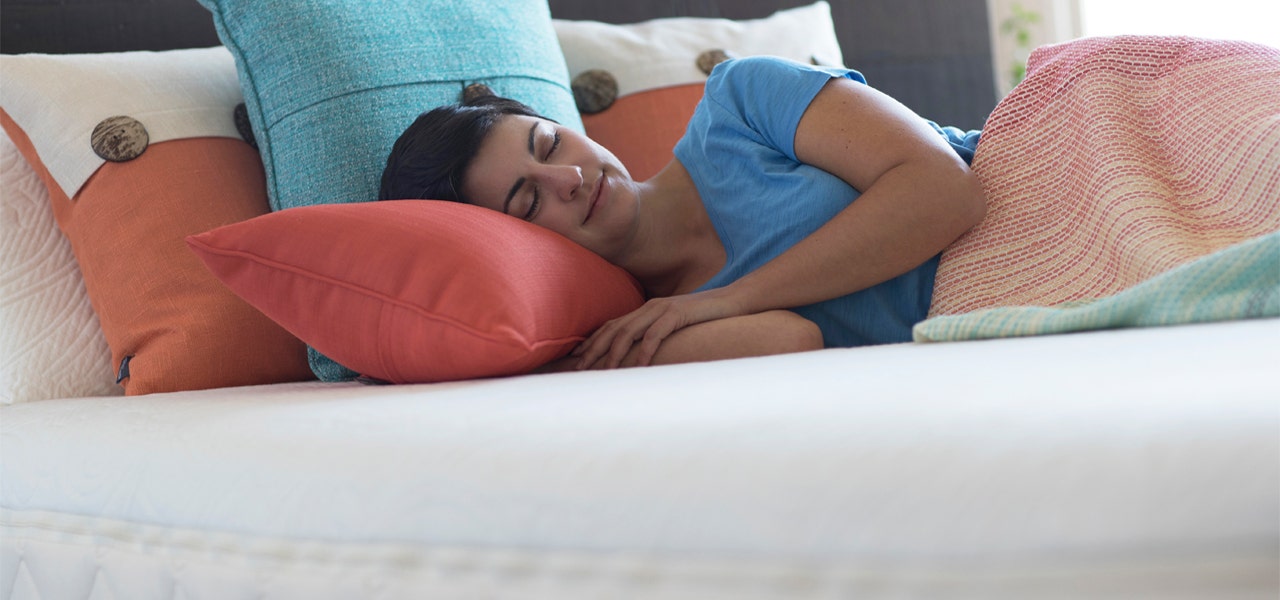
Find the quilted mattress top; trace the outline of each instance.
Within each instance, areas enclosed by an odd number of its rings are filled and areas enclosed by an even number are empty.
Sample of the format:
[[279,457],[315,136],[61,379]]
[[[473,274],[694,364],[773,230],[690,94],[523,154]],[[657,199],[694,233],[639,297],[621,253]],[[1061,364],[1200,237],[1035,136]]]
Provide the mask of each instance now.
[[1275,564],[1280,555],[1280,379],[1273,375],[1280,321],[1271,320],[955,344],[903,345],[602,373],[571,373],[433,385],[376,387],[312,383],[132,397],[54,400],[0,408],[0,504],[7,526],[47,526],[84,517],[164,531],[338,545],[375,543],[414,548],[503,549],[873,565],[943,562],[1057,564],[1063,559],[1104,562],[1162,554],[1249,553]]

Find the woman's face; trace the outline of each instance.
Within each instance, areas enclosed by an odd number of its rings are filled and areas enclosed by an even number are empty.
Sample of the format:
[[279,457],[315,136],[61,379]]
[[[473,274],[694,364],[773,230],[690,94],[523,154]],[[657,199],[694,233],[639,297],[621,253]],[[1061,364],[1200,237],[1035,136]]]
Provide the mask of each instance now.
[[635,186],[629,174],[613,154],[582,134],[546,120],[520,115],[507,115],[500,119],[485,138],[463,177],[463,194],[475,204],[526,220],[555,231],[607,259],[616,262],[634,233],[637,207]]

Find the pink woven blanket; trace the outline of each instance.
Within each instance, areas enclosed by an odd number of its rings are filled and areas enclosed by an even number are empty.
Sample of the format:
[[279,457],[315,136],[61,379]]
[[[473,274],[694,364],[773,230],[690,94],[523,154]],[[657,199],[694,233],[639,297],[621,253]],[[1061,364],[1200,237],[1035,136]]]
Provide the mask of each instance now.
[[930,315],[958,314],[998,306],[1046,306],[1115,294],[1162,272],[1241,241],[1280,229],[1280,49],[1247,43],[1180,38],[1127,36],[1114,38],[1088,38],[1037,49],[1030,58],[1027,79],[999,104],[986,124],[973,164],[990,201],[986,220],[943,252]]

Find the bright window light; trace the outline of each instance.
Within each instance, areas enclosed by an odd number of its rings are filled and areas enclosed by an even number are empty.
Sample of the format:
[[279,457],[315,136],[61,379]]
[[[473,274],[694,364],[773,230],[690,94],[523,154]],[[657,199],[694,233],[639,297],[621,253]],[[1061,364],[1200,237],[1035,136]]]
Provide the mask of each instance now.
[[1243,40],[1261,43],[1280,48],[1280,4],[1275,0],[1079,0],[1082,33],[1087,36],[1104,36],[1124,34],[1187,35],[1199,37]]

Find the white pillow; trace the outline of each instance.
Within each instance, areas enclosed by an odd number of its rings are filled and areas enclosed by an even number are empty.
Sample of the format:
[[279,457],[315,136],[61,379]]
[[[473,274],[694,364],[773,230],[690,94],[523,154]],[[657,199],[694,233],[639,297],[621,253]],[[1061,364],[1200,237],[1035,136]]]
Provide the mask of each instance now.
[[[96,125],[106,118],[123,114],[145,123],[150,145],[174,139],[211,136],[241,139],[233,120],[227,117],[227,108],[243,101],[232,55],[225,47],[218,47],[161,52],[134,52],[56,55],[31,54],[0,56],[0,69],[6,84],[0,87],[0,104],[32,141],[43,163],[68,198],[74,196],[86,181],[105,161],[94,152],[89,138]],[[92,98],[93,102],[61,102],[58,110],[47,110],[49,98]]]
[[656,19],[636,24],[616,25],[592,21],[552,20],[572,78],[591,68],[607,71],[617,79],[619,97],[639,91],[702,81],[707,77],[697,66],[697,57],[707,50],[723,50],[737,56],[772,55],[807,63],[816,58],[821,64],[833,66],[843,65],[843,57],[835,32],[828,3],[821,0],[811,5],[780,11],[766,18],[747,20],[684,17]]
[[[86,290],[112,353],[111,366],[103,371],[112,381],[128,356],[132,367],[124,386],[126,393],[254,384],[305,377],[300,343],[227,291],[186,247],[182,237],[267,211],[257,154],[240,139],[234,107],[243,99],[234,61],[226,47],[151,52],[48,55],[0,55],[0,106],[16,125],[14,137],[27,150],[18,130],[31,139],[33,168],[50,172],[48,208],[66,230],[47,220],[49,235],[66,234],[75,250],[79,270],[41,267],[44,279],[30,281],[56,289],[63,284],[50,278],[65,276]],[[144,124],[150,141],[141,160],[106,164],[95,152],[91,138],[94,127],[106,117],[129,116]],[[52,308],[23,315],[20,324],[7,319],[16,309],[7,308],[2,330],[36,331],[65,344],[79,333]],[[53,380],[63,378],[44,361],[36,367],[8,367]],[[66,344],[59,358],[69,360],[82,348]],[[4,238],[27,249],[38,242]],[[181,170],[172,174],[155,171],[169,166]],[[175,296],[180,296],[182,312],[173,310]]]
[[122,389],[115,384],[109,349],[89,301],[78,266],[68,242],[55,223],[46,187],[33,169],[27,164],[7,134],[0,130],[0,404],[66,397],[120,395]]

